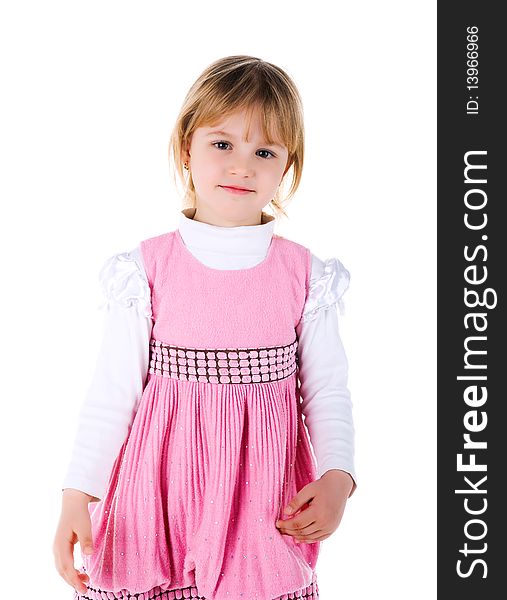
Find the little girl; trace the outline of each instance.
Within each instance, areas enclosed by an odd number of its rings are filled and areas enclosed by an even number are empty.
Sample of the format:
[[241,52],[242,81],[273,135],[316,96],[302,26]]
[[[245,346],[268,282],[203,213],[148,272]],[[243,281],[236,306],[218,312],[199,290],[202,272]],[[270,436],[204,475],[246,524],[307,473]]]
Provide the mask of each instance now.
[[[303,112],[299,93],[287,73],[272,64],[250,56],[230,56],[212,63],[189,89],[171,138],[171,156],[186,186],[184,200],[191,205],[180,212],[178,229],[143,240],[133,251],[113,255],[101,269],[100,278],[105,298],[104,333],[94,378],[82,407],[72,457],[63,484],[62,511],[53,546],[57,571],[75,590],[73,599],[132,598],[140,599],[263,600],[319,597],[315,570],[321,541],[329,537],[340,524],[347,499],[357,487],[353,462],[354,430],[350,397],[347,387],[347,361],[339,335],[336,308],[349,284],[349,273],[335,257],[321,261],[304,246],[273,233],[275,218],[262,210],[270,203],[275,214],[284,214],[279,188],[293,166],[291,197],[297,189],[302,173],[304,146]],[[73,546],[79,540],[82,553],[82,572],[74,569]]]

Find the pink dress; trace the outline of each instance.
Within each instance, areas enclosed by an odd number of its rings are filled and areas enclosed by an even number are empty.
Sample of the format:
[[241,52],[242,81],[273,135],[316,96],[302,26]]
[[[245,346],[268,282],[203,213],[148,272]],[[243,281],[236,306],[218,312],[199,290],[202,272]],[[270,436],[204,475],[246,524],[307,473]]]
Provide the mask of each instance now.
[[203,265],[185,246],[178,230],[142,241],[140,246],[151,293],[154,325],[150,345],[150,366],[137,412],[113,467],[104,499],[89,505],[95,552],[90,556],[82,554],[83,568],[90,578],[85,596],[74,592],[74,598],[134,598],[138,600],[196,598],[211,600],[266,600],[296,598],[319,598],[315,569],[321,542],[296,544],[293,537],[281,533],[275,526],[277,519],[286,519],[282,509],[301,488],[318,477],[300,407],[296,328],[303,311],[309,287],[312,254],[306,247],[274,234],[266,258],[254,267],[236,270],[220,270]]

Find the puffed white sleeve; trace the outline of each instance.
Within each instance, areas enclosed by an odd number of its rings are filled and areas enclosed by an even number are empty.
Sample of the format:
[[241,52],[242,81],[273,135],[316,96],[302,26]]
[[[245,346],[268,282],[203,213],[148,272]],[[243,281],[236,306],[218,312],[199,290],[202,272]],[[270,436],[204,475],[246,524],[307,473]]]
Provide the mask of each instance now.
[[153,322],[151,306],[151,294],[139,246],[131,251],[113,255],[100,268],[99,279],[103,300],[99,308],[103,314],[101,342],[93,376],[80,410],[72,453],[63,482],[62,489],[73,488],[93,496],[96,502],[104,497],[113,465],[127,436],[143,392],[149,364],[149,344]]
[[337,258],[331,258],[323,261],[312,254],[312,263],[309,290],[301,319],[296,328],[298,339],[298,354],[301,406],[317,463],[317,472],[319,479],[327,470],[336,469],[347,472],[354,482],[349,497],[353,494],[357,486],[354,459],[355,432],[353,418],[351,396],[348,386],[348,361],[339,332],[338,316],[336,305],[344,315],[343,295],[349,286],[350,273]]

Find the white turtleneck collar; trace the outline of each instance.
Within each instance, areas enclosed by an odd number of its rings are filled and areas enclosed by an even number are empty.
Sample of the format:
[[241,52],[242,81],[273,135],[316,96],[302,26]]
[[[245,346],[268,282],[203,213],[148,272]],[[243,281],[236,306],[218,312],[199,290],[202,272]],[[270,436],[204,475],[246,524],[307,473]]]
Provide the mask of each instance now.
[[266,256],[273,236],[275,217],[266,213],[262,212],[262,223],[258,225],[252,225],[231,227],[217,226],[202,222],[193,220],[196,210],[195,208],[188,208],[181,211],[179,222],[179,231],[186,247],[197,259],[207,266],[218,269],[237,269],[250,268],[261,262]]

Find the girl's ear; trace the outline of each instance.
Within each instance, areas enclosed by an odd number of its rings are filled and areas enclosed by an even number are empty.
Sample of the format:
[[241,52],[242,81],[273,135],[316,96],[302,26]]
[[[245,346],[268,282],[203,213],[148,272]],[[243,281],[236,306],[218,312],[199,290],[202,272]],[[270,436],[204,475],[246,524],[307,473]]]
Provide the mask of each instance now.
[[182,163],[186,163],[185,162],[190,160],[189,148],[189,144],[187,143],[183,145],[181,151],[181,157]]

